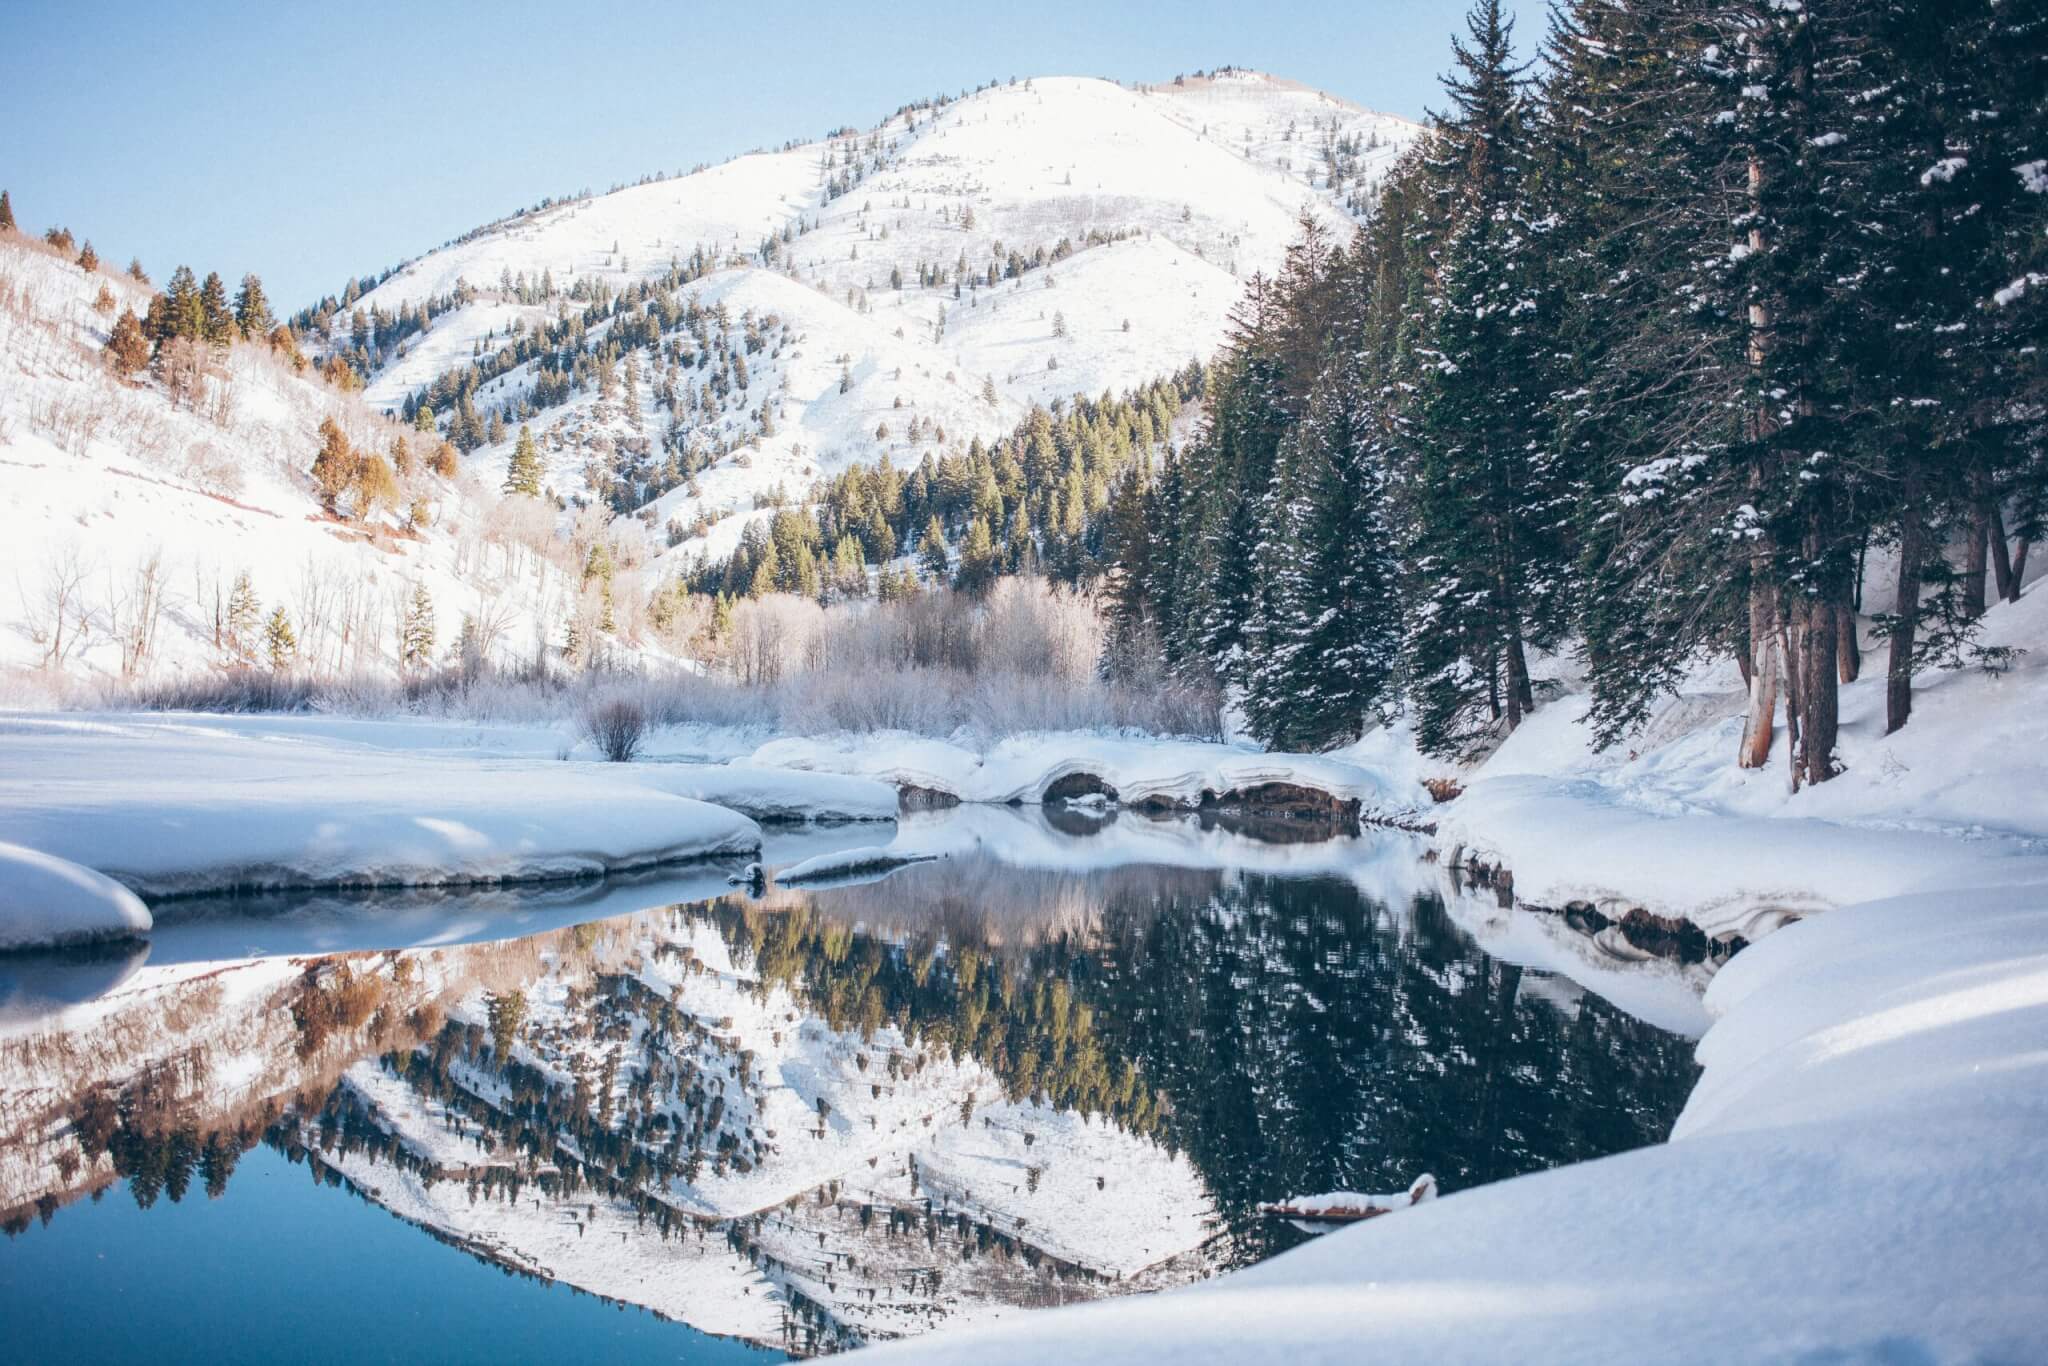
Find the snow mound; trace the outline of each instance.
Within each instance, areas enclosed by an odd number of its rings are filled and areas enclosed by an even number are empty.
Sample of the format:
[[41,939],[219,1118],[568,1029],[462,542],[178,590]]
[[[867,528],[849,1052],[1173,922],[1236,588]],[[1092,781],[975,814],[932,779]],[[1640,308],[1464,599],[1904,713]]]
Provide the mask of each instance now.
[[17,718],[0,726],[7,765],[0,777],[0,837],[95,866],[137,891],[163,896],[210,890],[338,886],[437,886],[569,878],[760,849],[761,829],[739,813],[644,786],[620,766],[418,756],[242,736],[200,723],[107,719]]
[[1733,934],[1752,940],[1787,922],[1840,905],[1939,886],[2008,884],[2036,880],[2048,873],[2048,860],[2016,841],[1966,840],[1925,832],[1853,827],[1816,819],[1657,813],[1631,805],[1598,781],[1516,775],[1477,781],[1439,818],[1437,844],[1453,863],[1510,869],[1516,897],[1525,904],[1558,909],[1584,902],[1615,919],[1637,907],[1663,918],[1690,920],[1711,938]]
[[840,822],[892,820],[897,813],[898,799],[895,789],[872,778],[826,773],[797,773],[786,769],[743,764],[687,764],[639,763],[620,775],[643,788],[720,805],[762,822]]
[[60,946],[97,940],[126,938],[148,932],[152,926],[151,913],[133,892],[90,868],[16,844],[0,843],[0,951]]

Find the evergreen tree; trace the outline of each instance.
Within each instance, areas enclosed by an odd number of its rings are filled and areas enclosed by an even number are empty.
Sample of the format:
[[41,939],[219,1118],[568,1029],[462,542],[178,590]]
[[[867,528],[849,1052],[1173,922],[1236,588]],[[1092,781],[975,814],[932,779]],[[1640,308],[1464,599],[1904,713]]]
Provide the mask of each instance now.
[[238,573],[231,589],[225,611],[225,639],[234,661],[245,665],[253,659],[257,632],[261,616],[260,600],[255,592],[250,574],[244,569]]
[[407,673],[419,672],[430,666],[436,638],[436,624],[433,604],[425,583],[415,583],[407,605],[401,631],[400,666]]
[[323,506],[330,515],[339,512],[339,500],[356,482],[359,460],[345,434],[331,416],[323,419],[319,431],[323,443],[312,464],[312,475]]
[[1528,103],[1512,48],[1512,25],[1496,0],[1483,0],[1467,16],[1469,42],[1453,39],[1455,72],[1444,81],[1451,108],[1438,118],[1427,155],[1431,188],[1449,207],[1450,228],[1437,253],[1437,284],[1428,304],[1421,385],[1409,431],[1413,524],[1407,553],[1416,605],[1408,631],[1407,659],[1419,741],[1430,752],[1456,753],[1470,742],[1481,717],[1514,728],[1535,704],[1526,652],[1557,642],[1566,625],[1573,484],[1547,429],[1548,363],[1535,323],[1550,307],[1541,259],[1543,227],[1531,201]]
[[273,671],[284,672],[292,666],[296,659],[297,643],[295,634],[283,605],[279,604],[269,616],[264,632],[267,657]]
[[1375,714],[1392,710],[1392,689],[1400,650],[1401,603],[1379,422],[1351,346],[1336,348],[1303,418],[1282,442],[1264,514],[1265,531],[1256,560],[1259,605],[1247,630],[1250,664],[1245,672],[1244,707],[1254,735],[1275,748],[1309,752],[1355,741]]
[[268,336],[276,324],[260,280],[254,273],[244,275],[234,301],[234,319],[241,336],[246,340],[253,340]]
[[12,232],[18,230],[8,192],[4,189],[0,189],[0,231]]
[[934,582],[944,584],[951,569],[943,528],[935,513],[928,520],[918,542],[918,552],[929,578]]
[[225,348],[234,337],[234,317],[223,281],[217,272],[209,272],[199,291],[200,337],[210,345],[219,348]]
[[534,497],[541,495],[542,466],[537,448],[529,427],[522,424],[514,452],[509,463],[503,488],[505,492]]
[[198,280],[189,267],[180,265],[173,273],[166,290],[166,312],[162,321],[162,331],[151,340],[158,345],[172,339],[200,340],[205,333],[205,317]]
[[131,309],[126,309],[111,331],[105,350],[108,363],[115,373],[123,378],[130,378],[147,365],[150,357],[150,347],[141,322]]

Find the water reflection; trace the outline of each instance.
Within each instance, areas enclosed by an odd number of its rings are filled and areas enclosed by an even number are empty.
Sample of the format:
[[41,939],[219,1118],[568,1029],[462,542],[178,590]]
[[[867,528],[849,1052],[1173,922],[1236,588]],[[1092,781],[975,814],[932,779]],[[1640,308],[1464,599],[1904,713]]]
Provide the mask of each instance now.
[[[381,922],[361,899],[307,897],[169,916],[147,962],[61,966],[0,998],[23,1003],[0,1036],[0,1209],[12,1234],[118,1182],[140,1209],[220,1193],[258,1142],[480,1257],[655,1310],[704,1330],[804,1353],[1190,1279],[1272,1253],[1300,1235],[1255,1213],[1257,1202],[1328,1188],[1393,1189],[1432,1169],[1448,1190],[1655,1141],[1666,1133],[1693,1079],[1689,1044],[1552,970],[1578,952],[1446,887],[1405,838],[1276,845],[1190,822],[1115,821],[1076,835],[1042,814],[959,812],[906,823],[898,841],[950,855],[866,885],[705,899],[712,874],[542,893],[392,899]],[[33,1287],[38,1264],[33,1233],[4,1250],[9,1284]],[[208,948],[251,943],[292,945],[293,957],[207,957]],[[1652,965],[1660,1000],[1690,996],[1670,968]],[[1609,964],[1576,974],[1604,990],[1632,976]]]

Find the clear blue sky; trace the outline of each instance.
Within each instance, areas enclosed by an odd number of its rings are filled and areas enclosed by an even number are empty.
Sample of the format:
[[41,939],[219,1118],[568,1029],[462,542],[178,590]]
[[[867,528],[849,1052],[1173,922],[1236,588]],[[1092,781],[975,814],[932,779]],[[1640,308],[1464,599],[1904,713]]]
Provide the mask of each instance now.
[[[700,4],[618,0],[308,4],[292,0],[115,0],[98,6],[10,0],[0,3],[0,176],[25,231],[65,223],[118,265],[137,254],[159,283],[179,262],[235,280],[254,269],[282,312],[547,195],[595,189],[849,124],[866,127],[904,102],[1015,75],[1072,74],[1149,81],[1229,63],[1283,74],[1376,108],[1417,118],[1430,107],[1466,0],[1140,0],[775,3]],[[1540,36],[1541,7],[1522,0],[1524,47]]]

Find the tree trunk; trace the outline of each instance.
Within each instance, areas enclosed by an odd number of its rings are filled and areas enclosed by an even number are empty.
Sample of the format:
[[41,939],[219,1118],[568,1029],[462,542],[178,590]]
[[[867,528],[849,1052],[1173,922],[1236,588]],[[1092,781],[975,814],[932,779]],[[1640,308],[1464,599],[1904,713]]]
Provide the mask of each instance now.
[[2031,537],[2022,536],[2012,557],[2012,572],[2010,588],[2007,600],[2015,603],[2019,600],[2023,584],[2026,565],[2031,545]]
[[1837,657],[1840,683],[1854,683],[1860,675],[1861,664],[1860,643],[1858,638],[1855,609],[1848,603],[1838,603],[1835,608],[1835,627],[1837,638]]
[[1796,792],[1801,785],[1802,776],[1803,706],[1805,618],[1808,608],[1807,601],[1801,597],[1787,601],[1781,594],[1779,601],[1779,617],[1781,629],[1781,650],[1784,672],[1785,706],[1789,772],[1792,789]]
[[1803,633],[1804,675],[1800,691],[1802,722],[1801,747],[1805,779],[1810,785],[1825,782],[1835,775],[1834,753],[1838,735],[1838,633],[1842,604],[1811,600],[1804,611],[1806,622]]
[[1897,731],[1908,722],[1912,704],[1912,681],[1921,585],[1921,573],[1925,552],[1925,530],[1919,503],[1918,480],[1908,476],[1901,505],[1899,563],[1893,628],[1890,634],[1887,679],[1887,735]]
[[1966,540],[1962,580],[1961,610],[1965,618],[1972,620],[1982,615],[1986,606],[1987,544],[1990,532],[1989,503],[1979,498],[1971,507],[1967,523]]
[[1506,648],[1506,698],[1509,731],[1516,729],[1529,711],[1533,710],[1533,698],[1524,649],[1519,632],[1510,635]]
[[1994,598],[2000,601],[2013,599],[2014,576],[2012,559],[2006,541],[2006,535],[2002,513],[1994,503],[1989,512],[1989,538],[1995,587]]
[[1765,574],[1752,570],[1749,597],[1749,697],[1738,761],[1743,768],[1759,768],[1767,764],[1772,743],[1780,668],[1778,628],[1775,595]]

